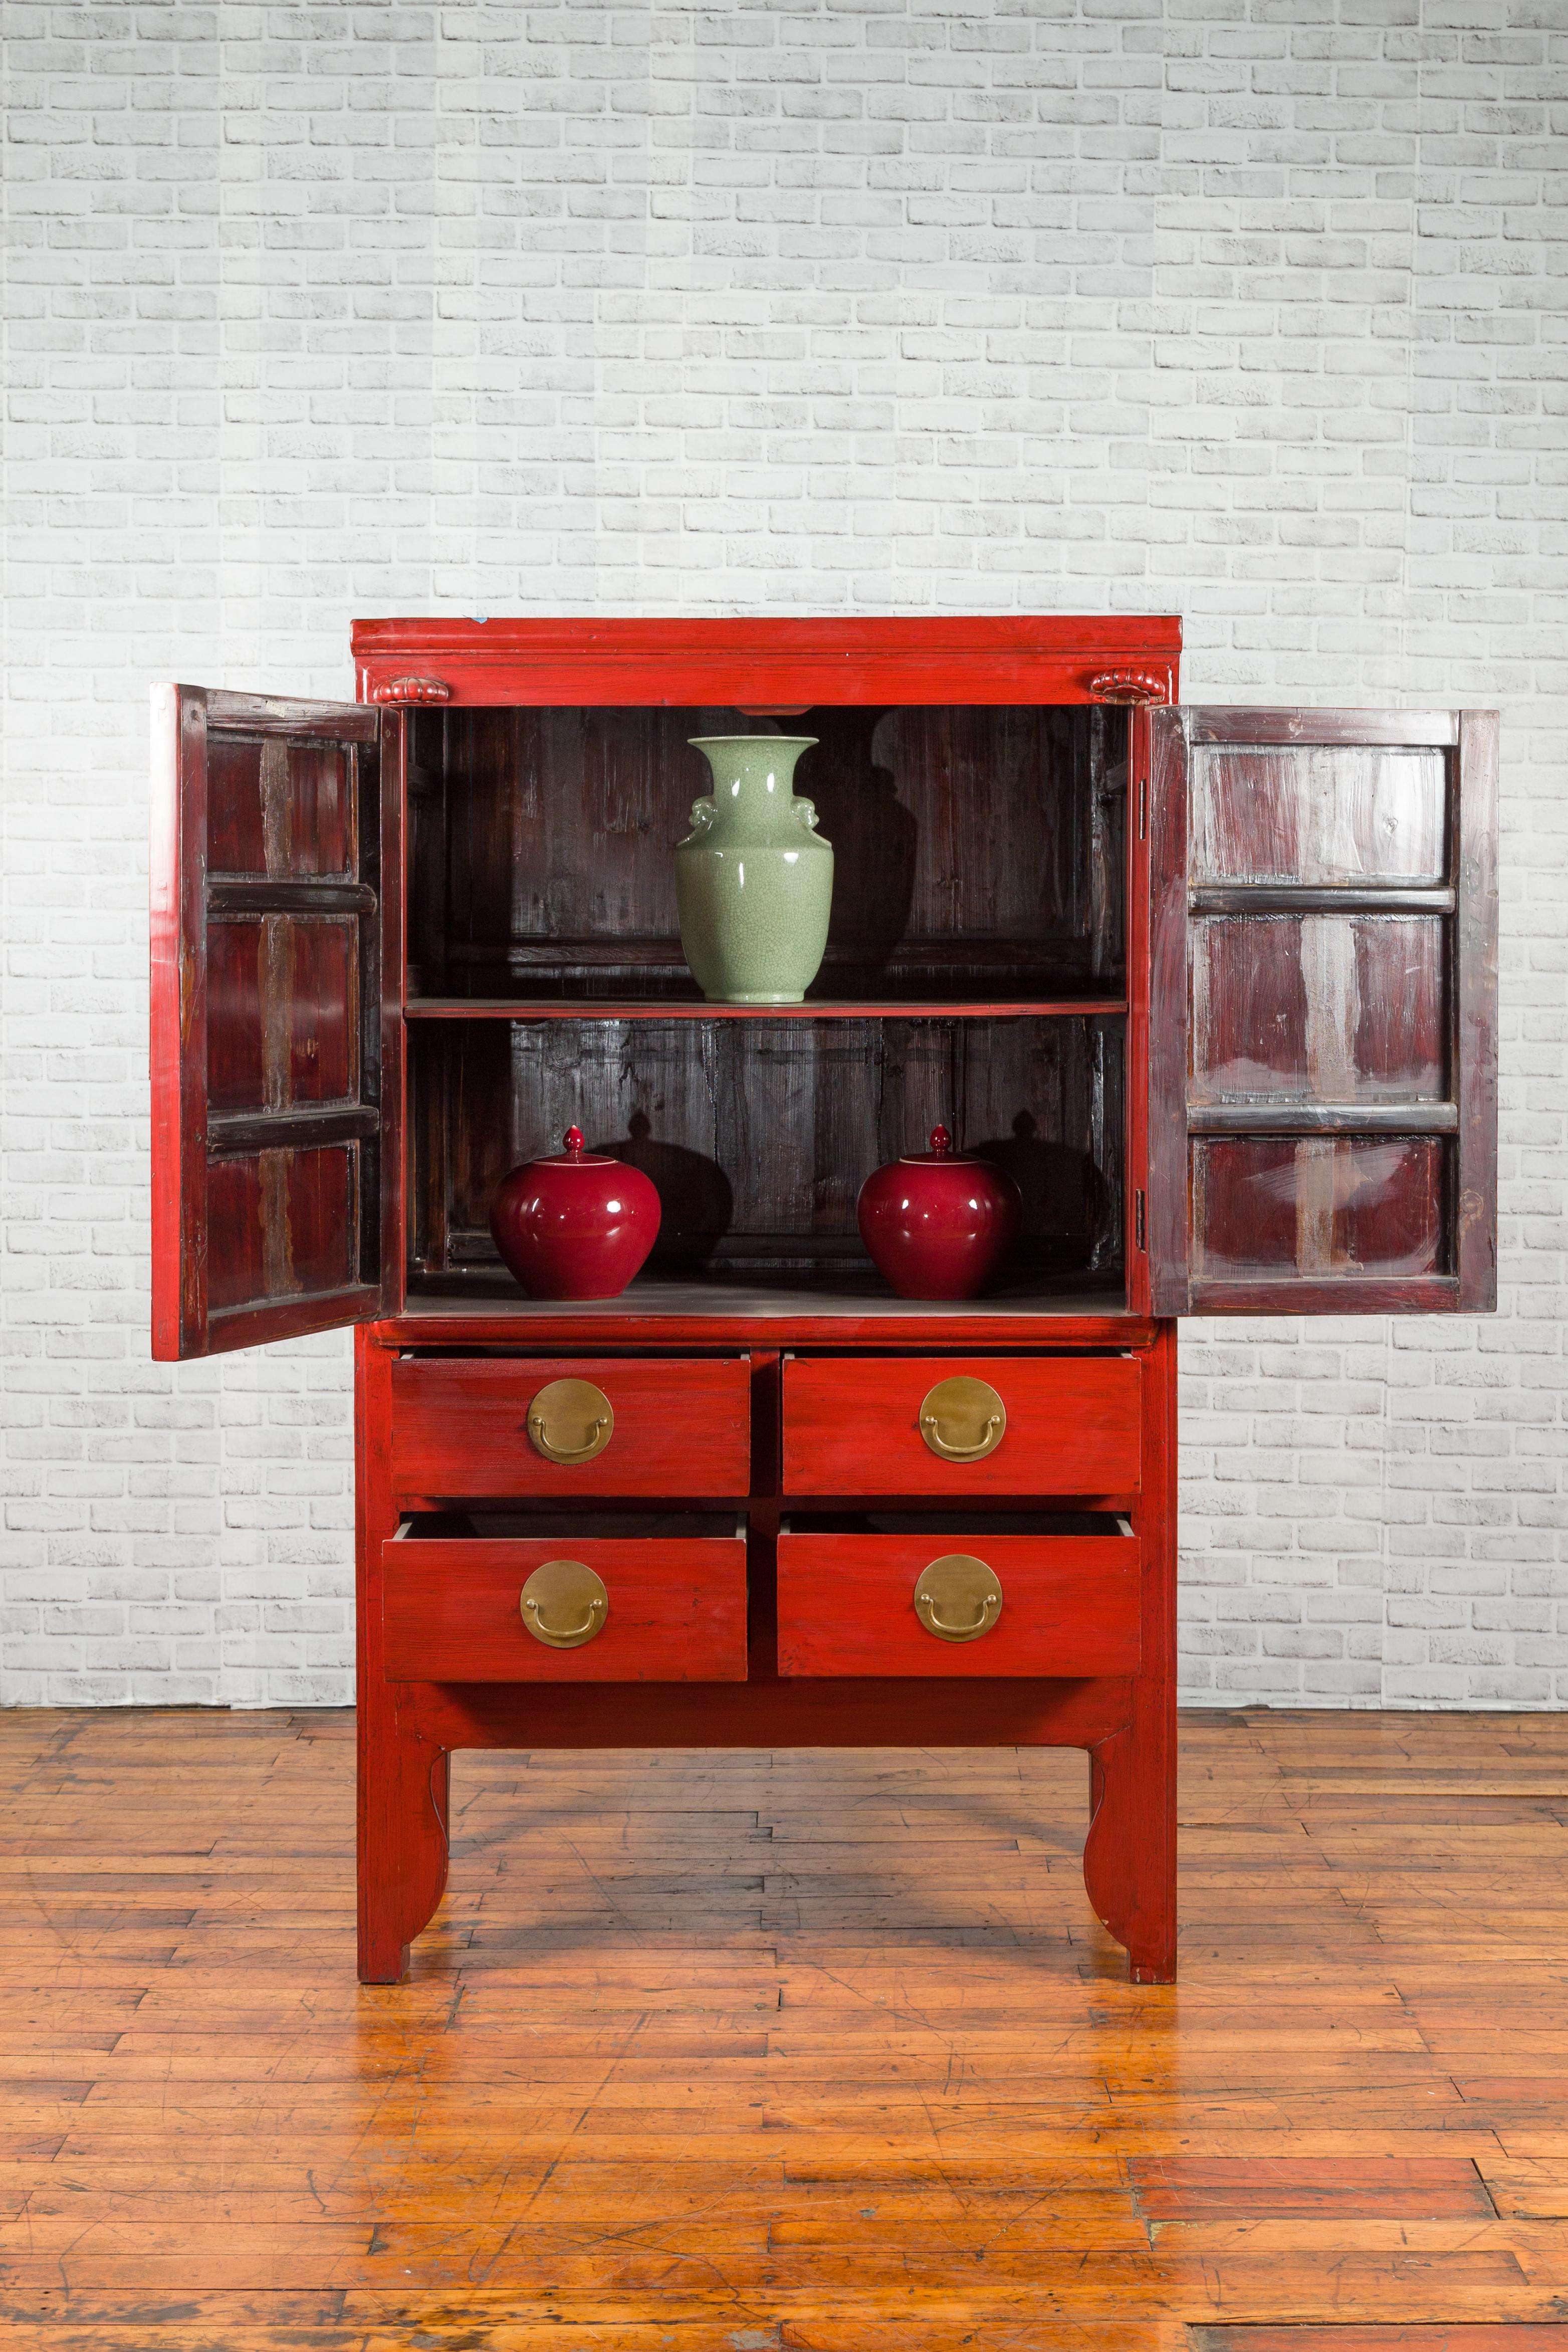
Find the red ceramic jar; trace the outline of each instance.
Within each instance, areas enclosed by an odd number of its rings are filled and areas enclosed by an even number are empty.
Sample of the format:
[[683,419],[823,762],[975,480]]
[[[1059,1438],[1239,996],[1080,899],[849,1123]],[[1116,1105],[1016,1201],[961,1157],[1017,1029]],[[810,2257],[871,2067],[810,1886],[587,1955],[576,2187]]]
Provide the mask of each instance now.
[[640,1171],[615,1159],[586,1152],[582,1132],[573,1125],[564,1137],[565,1151],[519,1165],[502,1181],[489,1210],[491,1230],[501,1256],[519,1284],[533,1297],[560,1301],[617,1297],[643,1265],[658,1234],[662,1208],[654,1185]]
[[983,1160],[952,1152],[949,1132],[940,1125],[932,1131],[929,1153],[906,1156],[879,1168],[864,1181],[858,1198],[857,1215],[862,1238],[878,1268],[899,1295],[916,1299],[959,1299],[976,1296],[994,1274],[1019,1234],[1022,1218],[1022,1199],[1013,1179]]

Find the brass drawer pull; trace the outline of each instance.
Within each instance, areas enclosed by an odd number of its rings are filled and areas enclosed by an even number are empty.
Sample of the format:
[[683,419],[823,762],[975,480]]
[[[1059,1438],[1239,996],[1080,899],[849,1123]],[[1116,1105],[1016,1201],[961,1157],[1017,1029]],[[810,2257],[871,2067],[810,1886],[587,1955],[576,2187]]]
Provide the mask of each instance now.
[[995,1626],[1004,1601],[999,1579],[985,1561],[969,1555],[946,1555],[929,1563],[916,1581],[913,1594],[915,1610],[924,1628],[938,1639],[951,1643],[967,1643],[981,1638]]
[[544,1458],[557,1465],[572,1465],[590,1461],[604,1451],[614,1433],[614,1411],[608,1398],[593,1382],[564,1378],[549,1383],[533,1397],[527,1414],[527,1432],[532,1446]]
[[986,1381],[959,1375],[939,1382],[929,1391],[922,1403],[919,1419],[921,1435],[929,1451],[945,1460],[966,1463],[980,1460],[992,1454],[1002,1442],[1007,1428],[1007,1410],[998,1391]]
[[521,1591],[519,1608],[524,1628],[544,1645],[561,1649],[575,1648],[593,1640],[602,1630],[608,1615],[608,1591],[594,1570],[580,1561],[563,1559],[545,1562],[529,1575]]

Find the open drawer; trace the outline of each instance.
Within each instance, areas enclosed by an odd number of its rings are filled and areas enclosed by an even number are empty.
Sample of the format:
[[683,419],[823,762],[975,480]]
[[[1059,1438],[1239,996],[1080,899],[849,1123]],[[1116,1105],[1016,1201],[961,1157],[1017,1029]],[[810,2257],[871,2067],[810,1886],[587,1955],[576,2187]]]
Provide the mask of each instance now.
[[785,1520],[778,1543],[778,1671],[786,1676],[1085,1676],[1132,1674],[1140,1664],[1139,1544],[1125,1520],[1111,1515],[873,1513],[797,1516]]
[[450,1512],[414,1517],[382,1545],[385,1669],[389,1680],[486,1682],[703,1682],[747,1679],[747,1548],[744,1519],[695,1514],[516,1515]]

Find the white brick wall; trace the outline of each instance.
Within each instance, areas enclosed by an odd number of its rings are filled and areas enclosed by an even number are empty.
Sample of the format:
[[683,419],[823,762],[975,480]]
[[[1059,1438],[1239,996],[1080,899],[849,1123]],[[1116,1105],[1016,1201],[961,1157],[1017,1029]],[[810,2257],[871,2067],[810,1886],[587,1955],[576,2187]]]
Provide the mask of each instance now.
[[10,4],[5,13],[4,1139],[4,1685],[9,1701],[339,1701],[349,1689],[349,1365],[338,1338],[172,1372],[146,1356],[144,688],[152,677],[346,694],[350,616],[392,611],[1182,611],[1188,698],[1500,702],[1505,708],[1503,1310],[1496,1321],[1195,1325],[1185,1338],[1186,1682],[1198,1699],[1550,1706],[1568,1695],[1563,1479],[1564,752],[1568,541],[1567,0],[766,0],[735,7],[142,5]]

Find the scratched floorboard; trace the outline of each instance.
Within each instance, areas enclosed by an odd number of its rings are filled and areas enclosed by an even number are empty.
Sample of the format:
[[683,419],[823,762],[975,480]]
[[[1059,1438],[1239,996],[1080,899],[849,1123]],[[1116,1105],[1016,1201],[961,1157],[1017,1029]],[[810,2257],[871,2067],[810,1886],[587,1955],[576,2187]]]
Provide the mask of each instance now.
[[1048,1753],[465,1757],[455,1766],[453,1887],[406,1987],[361,1992],[352,1981],[352,1735],[348,1717],[155,1713],[0,1715],[0,2352],[1568,2352],[1568,1721],[1531,1717],[1194,1716],[1184,1724],[1182,1984],[1134,1990],[1081,1889],[1083,1759]]

